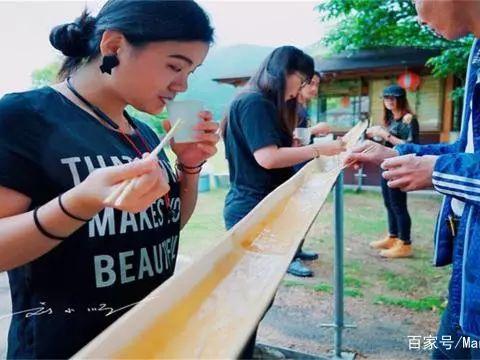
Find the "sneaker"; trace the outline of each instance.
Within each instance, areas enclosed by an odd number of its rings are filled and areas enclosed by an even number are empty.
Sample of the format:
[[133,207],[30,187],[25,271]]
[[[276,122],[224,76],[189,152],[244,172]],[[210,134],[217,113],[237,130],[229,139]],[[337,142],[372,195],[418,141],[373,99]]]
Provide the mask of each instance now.
[[383,239],[371,242],[369,245],[373,248],[376,249],[389,249],[393,247],[398,239],[396,236],[394,237],[388,235]]
[[299,250],[295,256],[295,258],[297,258],[301,260],[310,261],[318,259],[318,253],[312,252],[314,251],[309,251],[301,249],[302,250]]
[[389,249],[383,250],[380,252],[380,256],[388,258],[401,258],[410,257],[413,255],[412,248],[411,244],[406,245],[403,241],[398,239],[393,247]]
[[295,259],[295,260],[291,262],[287,271],[287,273],[288,273],[294,276],[303,277],[312,277],[313,275],[313,271],[308,268],[304,265],[300,259]]

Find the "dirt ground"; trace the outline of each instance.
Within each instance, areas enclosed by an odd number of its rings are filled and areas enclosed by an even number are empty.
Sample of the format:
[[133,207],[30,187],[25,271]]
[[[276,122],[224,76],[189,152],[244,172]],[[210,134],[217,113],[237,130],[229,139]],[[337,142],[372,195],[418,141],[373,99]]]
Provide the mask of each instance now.
[[[356,328],[344,330],[342,351],[357,353],[357,358],[382,359],[426,359],[430,356],[428,351],[408,350],[408,335],[435,335],[438,322],[438,314],[432,312],[420,313],[399,307],[373,305],[368,300],[348,297],[345,300],[345,324],[357,326]],[[333,311],[333,296],[331,295],[297,287],[282,287],[277,294],[274,305],[263,320],[259,329],[258,341],[265,344],[289,348],[298,351],[322,356],[332,351],[334,334],[333,329],[323,328],[322,324],[331,323]]]

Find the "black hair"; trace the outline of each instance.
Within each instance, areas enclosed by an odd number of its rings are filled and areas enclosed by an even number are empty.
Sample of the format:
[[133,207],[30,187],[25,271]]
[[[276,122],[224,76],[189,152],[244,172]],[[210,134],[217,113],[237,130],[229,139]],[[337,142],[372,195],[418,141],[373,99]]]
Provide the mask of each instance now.
[[314,74],[314,62],[312,58],[296,47],[290,46],[283,46],[274,50],[264,61],[253,77],[250,80],[247,85],[247,90],[252,90],[261,92],[264,96],[274,103],[277,109],[279,118],[283,129],[291,135],[297,124],[297,99],[285,100],[286,80],[286,76],[298,71],[305,76],[306,81],[310,81]]
[[[402,95],[403,96],[394,96],[397,101],[396,100],[396,105],[399,110],[402,111],[403,115],[408,114],[414,114],[412,110],[408,101],[407,97]],[[392,111],[386,108],[385,104],[382,100],[383,106],[383,125],[388,127],[394,119],[394,116]]]
[[121,32],[132,46],[140,47],[150,42],[163,41],[201,41],[211,44],[213,40],[213,30],[208,17],[204,10],[193,0],[109,0],[102,8],[96,17],[91,16],[86,9],[74,22],[57,26],[50,32],[50,41],[53,47],[61,51],[66,57],[59,73],[59,77],[66,77],[83,63],[87,63],[99,56],[101,39],[105,30],[115,30]]

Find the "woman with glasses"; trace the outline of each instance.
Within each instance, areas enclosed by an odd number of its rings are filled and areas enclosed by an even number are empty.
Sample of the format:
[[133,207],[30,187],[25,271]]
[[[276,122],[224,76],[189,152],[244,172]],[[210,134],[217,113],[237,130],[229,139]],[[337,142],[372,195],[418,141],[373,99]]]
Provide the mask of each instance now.
[[[321,79],[321,74],[317,71],[315,71],[311,81],[306,85],[302,87],[297,98],[298,105],[297,112],[298,119],[297,128],[306,128],[309,135],[307,139],[294,139],[294,143],[298,146],[308,145],[312,143],[312,137],[326,135],[332,131],[326,122],[321,122],[312,126],[308,107],[308,103],[312,100],[318,97],[319,86]],[[304,250],[303,247],[304,239],[299,247],[297,252],[287,271],[290,275],[301,277],[309,277],[313,276],[313,271],[306,266],[304,261],[310,261],[318,259],[318,254],[312,251]],[[301,163],[294,166],[296,172],[301,170],[306,163]]]
[[224,218],[227,229],[231,228],[246,215],[265,197],[294,174],[293,166],[323,155],[335,155],[345,150],[344,143],[340,140],[300,147],[293,147],[293,134],[298,118],[297,112],[298,104],[297,97],[301,88],[309,82],[314,73],[314,63],[312,58],[293,46],[283,46],[274,50],[266,59],[241,93],[236,96],[231,105],[224,126],[224,135],[227,159],[229,164],[231,188],[226,197],[224,212]]
[[[293,147],[293,133],[297,123],[297,97],[301,88],[310,81],[314,73],[314,63],[312,58],[293,46],[284,46],[276,49],[268,56],[242,92],[233,100],[223,127],[226,155],[229,165],[231,187],[226,197],[224,211],[225,228],[230,229],[253,209],[265,197],[294,174],[293,166],[323,155],[334,155],[346,150],[343,142],[339,140],[323,144],[300,147]],[[240,358],[252,358],[256,335],[255,331]]]
[[[419,125],[417,119],[411,110],[407,99],[405,90],[397,85],[392,85],[385,88],[383,92],[383,101],[384,107],[383,126],[376,126],[372,127],[367,130],[367,136],[389,147],[406,143],[418,143],[419,139]],[[388,224],[389,234],[384,239],[371,242],[370,247],[381,250],[380,255],[384,257],[395,258],[410,257],[412,254],[411,239],[410,235],[411,231],[411,220],[407,206],[407,194],[399,189],[389,188],[386,180],[382,178],[381,183],[384,201],[388,216]]]

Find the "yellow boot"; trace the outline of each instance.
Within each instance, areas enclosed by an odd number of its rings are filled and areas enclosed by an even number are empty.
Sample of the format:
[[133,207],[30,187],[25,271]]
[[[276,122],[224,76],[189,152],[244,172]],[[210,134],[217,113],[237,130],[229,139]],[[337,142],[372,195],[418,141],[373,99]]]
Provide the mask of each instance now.
[[410,244],[406,245],[402,240],[398,239],[395,243],[394,246],[389,249],[383,250],[380,252],[380,256],[388,258],[400,258],[411,257],[412,255],[412,247]]
[[369,245],[373,248],[376,249],[389,249],[394,246],[394,245],[398,239],[397,237],[393,237],[388,235],[383,239],[371,242]]

